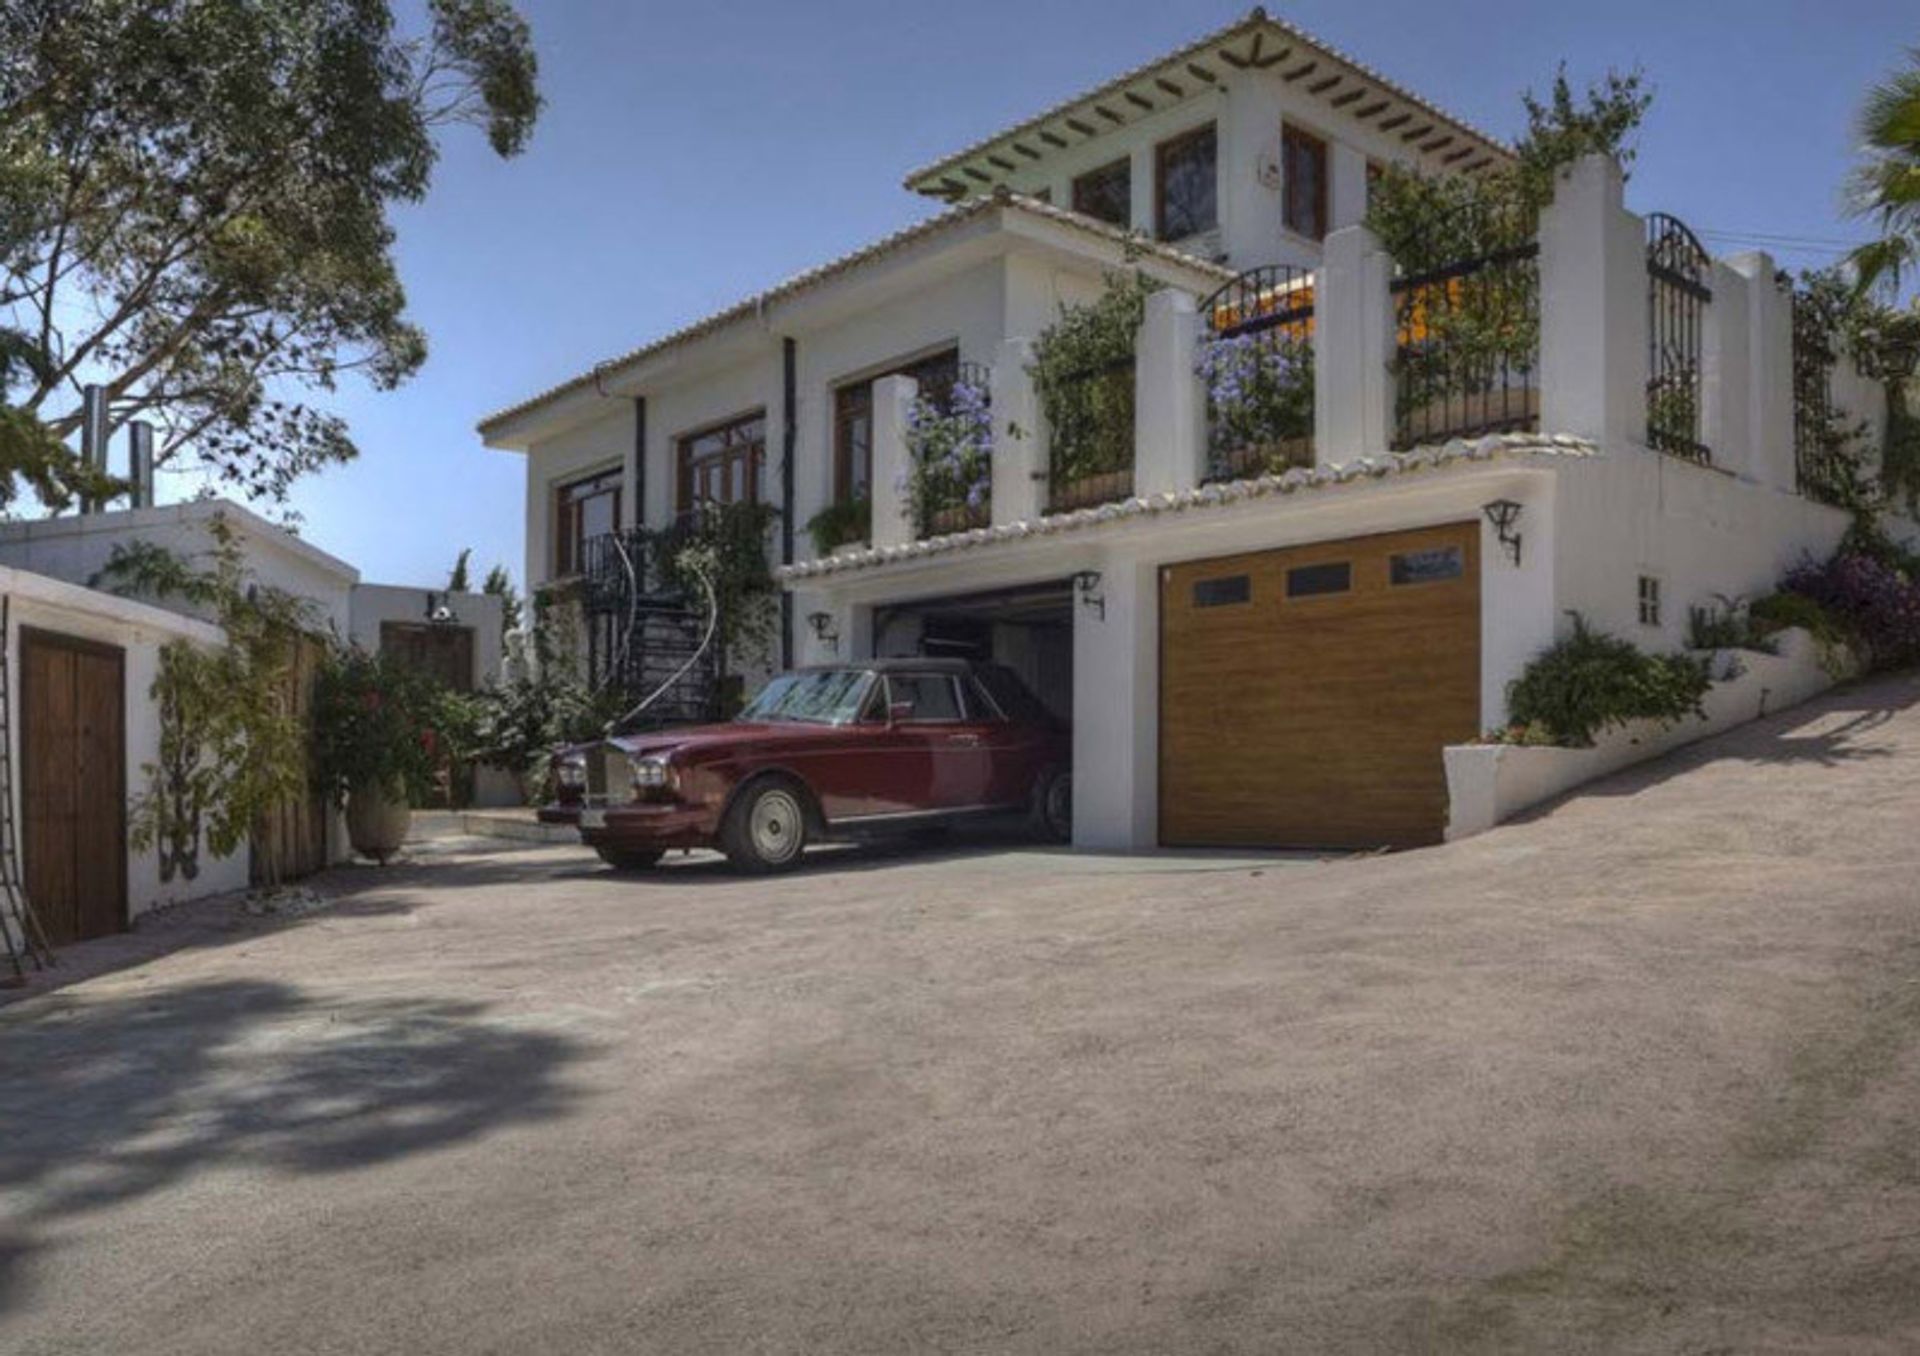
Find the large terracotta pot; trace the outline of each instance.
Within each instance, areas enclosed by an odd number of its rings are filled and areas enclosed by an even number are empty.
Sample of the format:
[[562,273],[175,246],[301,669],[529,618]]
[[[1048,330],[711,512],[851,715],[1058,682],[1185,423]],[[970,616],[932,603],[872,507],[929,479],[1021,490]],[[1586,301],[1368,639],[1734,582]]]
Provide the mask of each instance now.
[[367,783],[353,789],[348,798],[345,814],[349,840],[355,851],[382,864],[399,851],[410,827],[411,808],[404,796],[395,796],[390,789],[374,783]]

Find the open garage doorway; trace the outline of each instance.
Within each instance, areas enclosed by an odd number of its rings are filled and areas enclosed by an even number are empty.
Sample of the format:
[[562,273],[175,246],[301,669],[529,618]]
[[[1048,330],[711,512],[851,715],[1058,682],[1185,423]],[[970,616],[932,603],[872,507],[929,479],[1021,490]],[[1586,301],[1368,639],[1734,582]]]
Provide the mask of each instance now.
[[989,660],[1011,668],[1056,717],[1071,722],[1073,699],[1072,587],[1070,580],[1059,580],[875,608],[873,619],[873,650],[876,658],[919,656]]

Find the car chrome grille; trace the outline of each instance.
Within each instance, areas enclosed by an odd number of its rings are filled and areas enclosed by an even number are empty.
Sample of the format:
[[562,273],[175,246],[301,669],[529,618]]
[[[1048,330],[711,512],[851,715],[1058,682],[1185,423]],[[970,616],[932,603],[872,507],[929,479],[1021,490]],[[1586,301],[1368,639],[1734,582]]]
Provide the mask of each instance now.
[[614,745],[600,745],[589,751],[586,758],[588,783],[587,790],[589,802],[597,804],[623,804],[632,800],[634,795],[629,764],[625,754]]

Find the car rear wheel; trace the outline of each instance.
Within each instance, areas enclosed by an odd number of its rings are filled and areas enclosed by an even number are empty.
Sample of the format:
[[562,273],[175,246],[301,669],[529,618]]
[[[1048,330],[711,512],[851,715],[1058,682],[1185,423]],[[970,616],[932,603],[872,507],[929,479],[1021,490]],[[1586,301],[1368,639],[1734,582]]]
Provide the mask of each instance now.
[[1072,773],[1065,769],[1054,769],[1043,775],[1036,786],[1030,819],[1035,834],[1045,841],[1060,843],[1070,842],[1072,834]]
[[603,862],[617,870],[636,871],[649,869],[658,864],[664,854],[659,850],[624,849],[596,844],[595,851]]
[[786,870],[799,862],[808,836],[805,794],[798,786],[784,778],[767,778],[748,786],[733,803],[720,834],[722,850],[736,868],[758,874]]

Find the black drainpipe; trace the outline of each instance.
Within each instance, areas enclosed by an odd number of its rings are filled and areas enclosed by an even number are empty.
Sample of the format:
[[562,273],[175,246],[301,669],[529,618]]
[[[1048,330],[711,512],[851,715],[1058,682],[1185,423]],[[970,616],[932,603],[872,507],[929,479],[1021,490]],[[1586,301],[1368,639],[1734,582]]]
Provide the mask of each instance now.
[[634,414],[634,471],[633,480],[634,490],[633,523],[638,530],[646,526],[645,510],[646,502],[646,400],[644,396],[637,396],[633,398]]
[[[795,484],[794,469],[797,435],[797,344],[789,335],[783,338],[783,430],[781,526],[782,564],[791,565],[795,558]],[[780,599],[781,615],[780,656],[783,670],[793,666],[793,595],[783,588]]]

